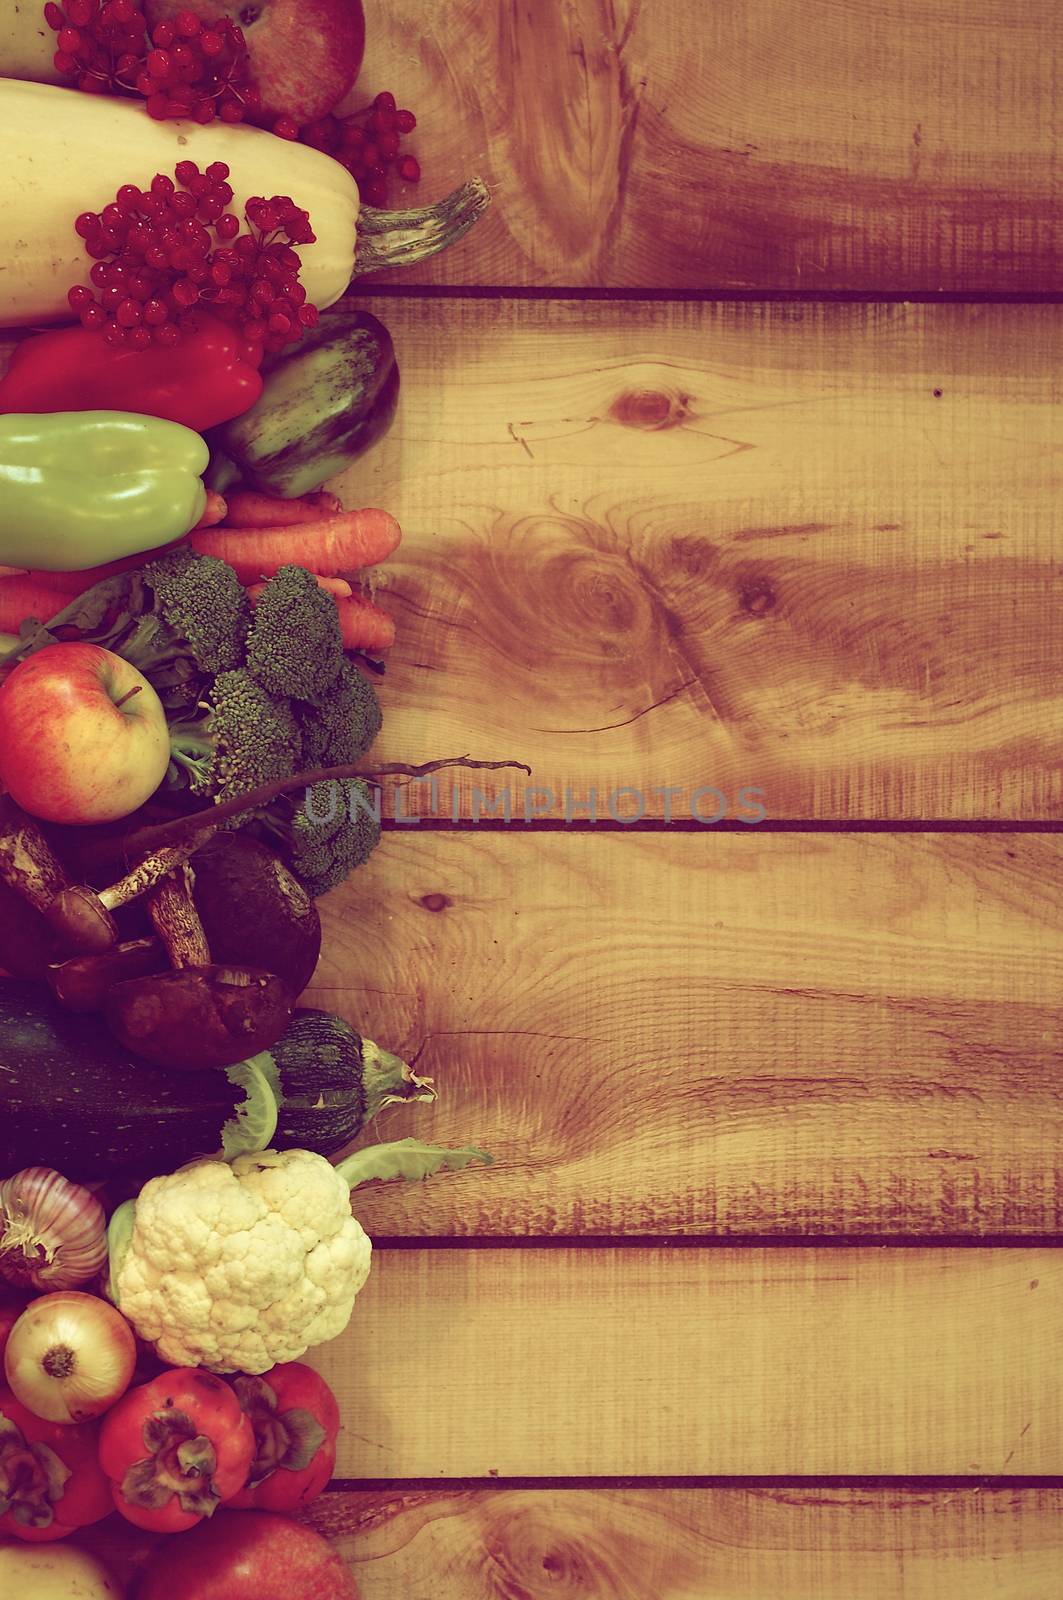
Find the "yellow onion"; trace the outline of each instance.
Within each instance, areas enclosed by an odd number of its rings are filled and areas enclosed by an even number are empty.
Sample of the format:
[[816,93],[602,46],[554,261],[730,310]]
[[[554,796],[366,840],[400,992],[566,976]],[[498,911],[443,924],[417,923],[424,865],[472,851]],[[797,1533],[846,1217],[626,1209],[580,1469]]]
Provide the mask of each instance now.
[[127,1320],[104,1299],[74,1290],[44,1295],[32,1301],[12,1328],[4,1354],[4,1372],[14,1397],[38,1417],[61,1423],[80,1422],[105,1412],[125,1391],[131,1381],[136,1359],[136,1342]]
[[70,1289],[86,1282],[98,1272],[107,1257],[106,1221],[101,1204],[87,1188],[69,1181],[51,1168],[29,1167],[0,1183],[0,1277],[12,1284],[44,1290]]

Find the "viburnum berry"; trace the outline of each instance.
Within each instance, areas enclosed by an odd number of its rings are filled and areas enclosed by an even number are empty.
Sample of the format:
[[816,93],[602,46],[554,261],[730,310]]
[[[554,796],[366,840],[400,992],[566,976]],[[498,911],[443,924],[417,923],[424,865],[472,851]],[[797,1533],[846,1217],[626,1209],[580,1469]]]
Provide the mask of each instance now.
[[195,309],[209,310],[273,352],[298,339],[318,318],[298,277],[301,261],[293,245],[315,241],[308,213],[287,196],[253,196],[244,207],[245,233],[236,214],[225,209],[232,198],[228,166],[215,161],[202,173],[193,161],[179,161],[173,178],[157,173],[146,190],[127,183],[100,213],[84,212],[74,224],[93,263],[89,276],[93,289],[80,284],[70,290],[68,301],[85,327],[101,330],[108,345],[146,349],[151,342],[173,346],[195,322]]
[[[342,119],[330,115],[305,125],[297,134],[301,142],[334,156],[354,177],[367,204],[381,208],[387,203],[390,179],[393,173],[403,184],[416,184],[421,178],[421,168],[416,158],[402,153],[402,139],[417,127],[417,119],[413,112],[399,107],[395,94],[382,90],[368,105]],[[274,132],[283,131],[275,123]],[[290,136],[286,127],[283,136]]]
[[110,0],[100,7],[97,0],[66,0],[64,5],[50,0],[43,11],[48,24],[58,36],[54,64],[58,73],[87,92],[142,96],[153,119],[190,118],[206,125],[220,115],[226,122],[238,122],[258,110],[259,96],[252,82],[244,32],[229,18],[221,16],[205,27],[196,14],[188,9],[158,23],[149,31],[142,9],[131,0]]

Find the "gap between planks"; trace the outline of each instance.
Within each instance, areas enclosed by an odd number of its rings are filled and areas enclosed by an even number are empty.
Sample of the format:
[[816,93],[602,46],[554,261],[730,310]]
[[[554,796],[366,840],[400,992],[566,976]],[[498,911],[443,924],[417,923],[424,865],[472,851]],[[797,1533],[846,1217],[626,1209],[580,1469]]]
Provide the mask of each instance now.
[[719,286],[696,290],[670,290],[666,288],[550,287],[507,285],[469,285],[465,286],[374,283],[368,282],[349,292],[358,299],[491,300],[550,301],[593,301],[631,303],[745,304],[752,303],[831,305],[838,304],[999,305],[1063,305],[1063,292],[983,291],[979,292],[907,290],[894,287],[867,291],[845,290],[728,289]]
[[717,823],[702,823],[685,819],[646,818],[639,821],[619,822],[611,818],[595,822],[554,818],[517,819],[507,822],[502,818],[461,819],[426,816],[401,819],[382,817],[382,829],[387,832],[402,832],[416,826],[421,831],[456,833],[463,832],[572,833],[731,833],[752,835],[765,832],[853,834],[859,833],[1054,834],[1063,832],[1063,819],[770,819],[754,824],[725,819]]

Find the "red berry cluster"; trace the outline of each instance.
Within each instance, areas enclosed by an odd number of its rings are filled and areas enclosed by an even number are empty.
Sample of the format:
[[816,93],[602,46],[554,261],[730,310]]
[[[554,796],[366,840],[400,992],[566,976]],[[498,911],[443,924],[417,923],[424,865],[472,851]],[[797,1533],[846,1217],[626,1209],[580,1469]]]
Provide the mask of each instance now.
[[45,19],[58,36],[54,65],[58,72],[86,92],[140,94],[146,99],[148,113],[155,119],[187,118],[206,125],[217,117],[234,124],[259,110],[259,91],[250,84],[249,59],[243,33],[228,17],[205,23],[192,11],[182,11],[171,21],[160,21],[149,36],[143,12],[130,0],[66,0],[63,6],[50,1],[45,7]]
[[359,184],[362,197],[370,206],[381,207],[387,204],[389,182],[393,174],[405,184],[416,184],[421,176],[420,165],[414,156],[401,153],[401,139],[415,129],[418,121],[411,111],[398,108],[395,96],[386,90],[377,95],[370,105],[342,119],[329,115],[300,129],[291,118],[281,117],[272,124],[272,131],[281,137],[299,140],[332,156],[348,169]]
[[227,164],[215,161],[202,174],[193,161],[178,162],[174,179],[157,173],[146,191],[127,183],[101,212],[79,214],[74,225],[94,263],[89,275],[97,293],[82,284],[69,289],[68,299],[84,327],[99,330],[107,344],[143,349],[155,344],[172,347],[193,324],[197,306],[240,328],[247,340],[274,352],[297,340],[319,317],[299,280],[300,258],[292,246],[315,241],[307,213],[286,196],[248,199],[244,214],[250,231],[242,233],[238,215],[226,209],[233,197]]

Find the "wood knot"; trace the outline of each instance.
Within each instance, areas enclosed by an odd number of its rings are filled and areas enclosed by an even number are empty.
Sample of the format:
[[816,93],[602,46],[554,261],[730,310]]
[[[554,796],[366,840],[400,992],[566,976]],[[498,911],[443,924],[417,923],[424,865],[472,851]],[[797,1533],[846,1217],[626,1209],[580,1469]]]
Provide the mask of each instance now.
[[453,903],[446,894],[435,892],[421,896],[418,903],[425,909],[434,913],[442,912]]
[[612,404],[609,415],[621,425],[644,431],[662,431],[681,425],[689,415],[690,397],[684,394],[654,389],[633,389],[620,394]]
[[676,570],[690,577],[703,576],[719,559],[719,548],[710,541],[697,535],[676,535],[669,541],[667,552],[670,563]]
[[776,595],[770,584],[762,580],[750,582],[742,586],[739,597],[742,609],[748,614],[755,617],[763,616],[772,610],[776,604]]

